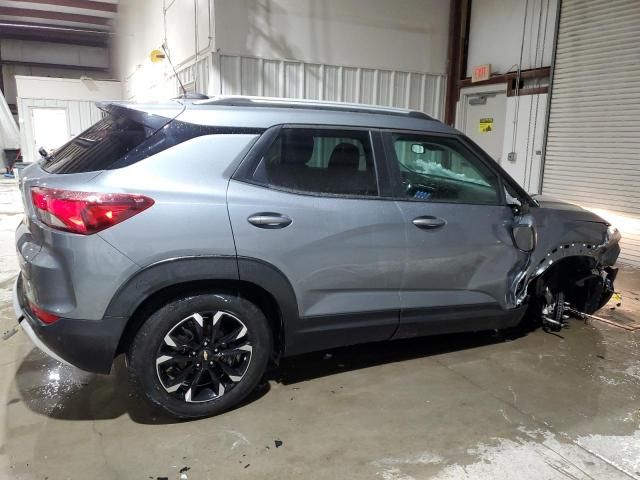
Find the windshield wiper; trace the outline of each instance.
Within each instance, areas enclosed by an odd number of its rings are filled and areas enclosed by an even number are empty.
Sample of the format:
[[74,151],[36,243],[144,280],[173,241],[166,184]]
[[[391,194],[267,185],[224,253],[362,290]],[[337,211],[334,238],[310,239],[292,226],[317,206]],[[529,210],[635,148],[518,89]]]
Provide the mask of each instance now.
[[42,158],[43,158],[48,161],[49,160],[51,159],[51,155],[47,152],[45,148],[41,146],[38,150],[38,152]]

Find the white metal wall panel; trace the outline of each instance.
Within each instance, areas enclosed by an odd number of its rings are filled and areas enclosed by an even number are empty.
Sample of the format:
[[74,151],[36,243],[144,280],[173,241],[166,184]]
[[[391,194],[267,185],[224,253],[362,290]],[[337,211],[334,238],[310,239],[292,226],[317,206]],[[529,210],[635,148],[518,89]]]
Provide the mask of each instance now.
[[[207,92],[209,89],[209,84],[212,67],[212,59],[211,55],[205,55],[181,68],[178,74],[179,77],[186,90],[192,92]],[[172,80],[175,84],[175,90],[176,94],[180,94],[178,82],[177,84],[174,77]]]
[[214,54],[219,58],[213,60],[213,65],[219,65],[219,71],[212,74],[219,75],[220,90],[216,91],[214,82],[209,83],[209,90],[197,89],[211,95],[219,94],[238,95],[256,95],[375,104],[417,109],[440,119],[443,113],[444,87],[445,76],[418,72],[408,72],[361,68],[354,66],[342,66],[318,64],[311,64],[289,60],[272,60],[223,54]]
[[623,235],[621,261],[640,266],[640,27],[640,0],[563,0],[561,7],[543,181],[543,193],[570,201],[598,211],[619,227]]

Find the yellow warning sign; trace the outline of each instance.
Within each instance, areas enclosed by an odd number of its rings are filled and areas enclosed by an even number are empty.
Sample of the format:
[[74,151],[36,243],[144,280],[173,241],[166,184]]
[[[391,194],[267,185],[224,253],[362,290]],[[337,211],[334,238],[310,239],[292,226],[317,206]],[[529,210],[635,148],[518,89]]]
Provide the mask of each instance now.
[[494,129],[493,118],[481,118],[479,122],[479,132],[481,133],[485,133],[492,132]]

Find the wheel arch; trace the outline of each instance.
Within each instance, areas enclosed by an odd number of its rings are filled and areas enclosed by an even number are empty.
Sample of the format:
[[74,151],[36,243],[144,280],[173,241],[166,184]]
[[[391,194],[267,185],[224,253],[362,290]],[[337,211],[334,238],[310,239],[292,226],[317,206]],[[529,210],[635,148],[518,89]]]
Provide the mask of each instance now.
[[227,256],[225,257],[194,257],[176,258],[156,263],[140,271],[125,283],[113,298],[105,314],[105,318],[116,317],[127,319],[119,338],[117,349],[113,356],[125,352],[140,327],[149,315],[168,302],[177,298],[192,294],[217,292],[238,295],[257,305],[263,312],[269,321],[274,338],[274,359],[277,360],[285,352],[287,332],[298,318],[298,309],[294,291],[284,274],[275,267],[265,262],[250,258]]
[[[563,292],[571,304],[580,311],[591,313],[600,308],[611,297],[602,291],[603,279],[601,274],[603,270],[597,259],[592,256],[580,255],[573,255],[561,258],[535,277],[529,285],[529,293],[533,296],[539,298],[544,295],[544,290],[548,287],[553,292]],[[615,277],[613,270],[604,268],[612,282]]]

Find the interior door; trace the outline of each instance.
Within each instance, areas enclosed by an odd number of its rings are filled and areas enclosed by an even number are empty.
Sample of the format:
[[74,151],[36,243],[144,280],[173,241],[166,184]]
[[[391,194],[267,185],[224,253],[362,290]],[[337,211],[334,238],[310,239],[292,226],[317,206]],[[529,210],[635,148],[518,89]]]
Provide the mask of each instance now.
[[498,176],[455,137],[404,133],[385,133],[385,142],[389,166],[397,184],[398,205],[403,215],[403,231],[407,241],[406,262],[401,291],[401,319],[397,337],[489,328],[500,326],[506,305],[506,295],[515,267],[524,261],[526,255],[515,248],[510,233],[513,223],[512,209],[504,204]]
[[31,108],[32,122],[35,159],[39,158],[38,149],[42,147],[49,152],[63,145],[70,139],[68,119],[68,111],[64,108]]
[[465,100],[463,117],[464,119],[463,132],[475,142],[496,161],[501,164],[505,163],[507,152],[503,152],[505,128],[506,104],[506,93],[496,91],[464,96]]
[[317,348],[388,339],[397,328],[400,304],[399,291],[404,268],[405,239],[402,230],[402,218],[394,201],[379,199],[370,135],[369,131],[296,128],[283,128],[278,137],[249,170],[244,178],[231,180],[228,191],[228,204],[238,256],[258,259],[279,269],[288,279],[296,294],[300,319],[294,335],[305,337],[299,344],[317,342]]

